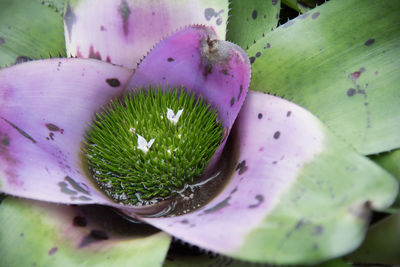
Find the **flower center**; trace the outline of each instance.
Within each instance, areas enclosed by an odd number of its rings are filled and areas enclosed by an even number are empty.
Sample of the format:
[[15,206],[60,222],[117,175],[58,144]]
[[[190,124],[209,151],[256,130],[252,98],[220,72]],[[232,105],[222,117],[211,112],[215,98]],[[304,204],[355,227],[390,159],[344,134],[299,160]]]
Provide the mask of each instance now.
[[95,183],[112,199],[123,204],[140,206],[157,203],[174,195],[186,185],[192,183],[200,175],[218,147],[222,138],[223,128],[218,120],[216,111],[211,108],[202,97],[196,98],[194,94],[187,92],[184,87],[164,91],[160,89],[149,88],[148,90],[139,90],[127,95],[123,99],[111,102],[110,105],[97,114],[86,133],[85,151],[90,172]]

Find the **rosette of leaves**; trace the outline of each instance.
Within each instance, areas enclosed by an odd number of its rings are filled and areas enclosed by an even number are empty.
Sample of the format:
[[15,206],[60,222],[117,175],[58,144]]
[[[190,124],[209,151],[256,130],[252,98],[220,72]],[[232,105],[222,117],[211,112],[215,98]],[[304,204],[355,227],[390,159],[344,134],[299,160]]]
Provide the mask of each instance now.
[[[2,1],[0,11],[0,126],[0,191],[8,195],[0,206],[0,240],[2,265],[118,265],[135,264],[143,266],[184,266],[190,264],[244,265],[248,262],[279,264],[315,264],[348,254],[362,244],[373,211],[396,212],[396,205],[389,210],[398,193],[395,150],[399,147],[399,60],[400,4],[396,1],[330,1],[278,26],[281,1],[98,1],[73,1]],[[128,88],[143,88],[147,86],[183,86],[204,97],[216,111],[224,129],[224,137],[211,162],[217,170],[222,165],[223,186],[216,192],[189,184],[194,194],[182,197],[180,212],[154,217],[136,208],[116,203],[92,184],[81,156],[82,139],[93,115],[111,100],[124,94]],[[176,241],[169,252],[171,236],[210,252],[229,257],[204,257],[193,252],[177,255]],[[383,240],[371,229],[372,236],[359,252],[348,256],[347,262],[368,262],[380,260],[364,250]],[[193,209],[197,198],[206,199],[199,208]],[[369,156],[386,152],[384,158]],[[346,264],[340,260],[333,263]]]

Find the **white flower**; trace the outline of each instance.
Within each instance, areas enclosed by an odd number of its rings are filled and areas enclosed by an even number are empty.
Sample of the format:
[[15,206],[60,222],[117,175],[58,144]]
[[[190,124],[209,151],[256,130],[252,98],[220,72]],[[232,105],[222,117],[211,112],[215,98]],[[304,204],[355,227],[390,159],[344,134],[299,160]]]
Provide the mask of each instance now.
[[179,109],[175,115],[174,111],[168,108],[167,109],[167,116],[168,120],[169,120],[175,125],[176,125],[178,121],[180,116],[182,115],[183,109]]
[[138,134],[137,133],[138,139],[138,149],[142,150],[145,153],[147,153],[151,147],[155,140],[154,138],[152,139],[151,139],[148,143],[146,139]]

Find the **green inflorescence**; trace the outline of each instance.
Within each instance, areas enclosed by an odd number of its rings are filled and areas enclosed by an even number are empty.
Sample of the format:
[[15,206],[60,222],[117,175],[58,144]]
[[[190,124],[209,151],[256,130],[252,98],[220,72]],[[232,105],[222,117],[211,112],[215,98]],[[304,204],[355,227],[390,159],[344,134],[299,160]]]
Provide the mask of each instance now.
[[217,113],[206,102],[202,97],[196,98],[194,94],[187,92],[184,87],[165,90],[150,88],[146,90],[138,90],[127,95],[120,100],[111,101],[110,105],[97,114],[86,133],[85,151],[90,172],[96,184],[110,197],[120,203],[131,205],[141,205],[152,204],[175,194],[187,184],[193,183],[194,179],[199,176],[215,152],[221,141],[223,129],[217,118]]

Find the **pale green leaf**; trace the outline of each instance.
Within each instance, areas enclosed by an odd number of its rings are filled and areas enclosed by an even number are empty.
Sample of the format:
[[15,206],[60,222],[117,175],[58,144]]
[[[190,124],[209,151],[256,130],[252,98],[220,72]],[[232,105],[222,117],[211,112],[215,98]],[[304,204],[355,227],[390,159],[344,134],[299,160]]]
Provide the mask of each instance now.
[[235,0],[231,0],[230,5],[229,22],[227,28],[227,40],[235,43],[246,49],[264,35],[277,27],[280,9],[280,0],[253,0],[249,1]]
[[[400,150],[394,150],[396,151],[388,152],[379,155],[371,156],[371,159],[374,161],[393,175],[400,183]],[[396,201],[393,206],[394,207],[396,208],[400,208],[400,193],[397,197]]]
[[330,128],[363,154],[373,154],[400,147],[400,104],[400,57],[400,1],[349,0],[347,1],[330,1],[287,23],[258,41],[248,51],[249,55],[254,58],[251,89],[273,93],[291,100],[305,107],[327,124]]
[[2,0],[0,3],[0,67],[22,62],[32,59],[46,58],[51,56],[56,57],[61,56],[65,56],[65,49],[63,25],[62,17],[52,9],[43,4],[39,1],[25,0],[20,0],[16,1],[10,0]]
[[0,266],[60,266],[64,267],[71,266],[125,266],[129,264],[137,266],[161,266],[169,247],[170,237],[166,234],[158,231],[153,228],[125,221],[106,207],[96,206],[70,206],[51,204],[35,201],[16,199],[7,197],[0,206]]

